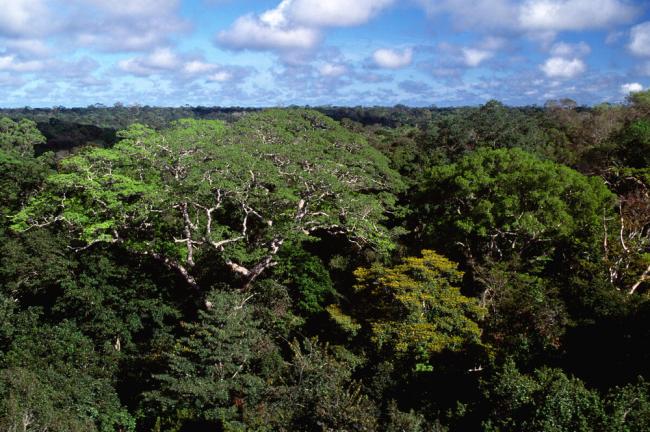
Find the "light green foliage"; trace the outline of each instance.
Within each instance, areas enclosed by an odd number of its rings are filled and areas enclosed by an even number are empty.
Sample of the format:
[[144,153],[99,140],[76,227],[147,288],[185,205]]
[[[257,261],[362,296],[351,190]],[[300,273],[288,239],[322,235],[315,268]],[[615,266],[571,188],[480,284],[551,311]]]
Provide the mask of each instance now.
[[422,193],[423,207],[421,218],[432,241],[448,249],[461,251],[466,258],[480,260],[490,257],[496,260],[517,258],[534,259],[551,256],[555,248],[562,242],[580,247],[582,253],[587,253],[602,240],[603,214],[611,214],[615,198],[599,178],[587,177],[569,168],[536,157],[519,149],[480,149],[453,164],[433,168]]
[[7,218],[20,209],[48,173],[52,155],[46,154],[38,158],[34,158],[34,145],[43,143],[45,139],[36,128],[36,124],[28,120],[22,120],[17,123],[7,118],[0,118],[0,192],[0,228],[8,222]]
[[388,161],[378,152],[369,147],[361,137],[347,132],[333,121],[315,112],[274,110],[249,116],[229,128],[216,121],[181,120],[161,134],[137,124],[120,134],[122,141],[110,149],[89,149],[62,162],[59,172],[48,178],[44,189],[14,220],[17,231],[59,222],[68,227],[82,243],[115,242],[125,243],[130,250],[159,257],[168,265],[179,270],[193,283],[188,271],[203,252],[216,251],[229,266],[249,283],[268,267],[284,241],[297,241],[318,230],[348,234],[352,240],[385,250],[393,244],[388,232],[379,223],[396,200],[391,192],[401,187],[399,176],[388,168]]
[[8,118],[4,117],[0,119],[0,150],[11,153],[15,153],[21,157],[34,155],[34,146],[45,143],[45,139],[41,134],[36,127],[36,123],[30,120],[25,119],[15,122]]
[[647,109],[650,108],[650,90],[644,91],[631,93],[628,97],[628,102],[637,108],[643,108]]
[[476,300],[462,295],[457,285],[461,281],[462,274],[454,263],[432,251],[424,250],[421,257],[410,257],[394,267],[375,265],[369,269],[361,268],[354,271],[357,279],[356,292],[363,300],[362,310],[366,322],[370,325],[373,341],[379,349],[397,356],[409,355],[422,362],[427,362],[431,356],[444,350],[457,351],[469,344],[480,344],[480,330],[478,324],[484,313]]

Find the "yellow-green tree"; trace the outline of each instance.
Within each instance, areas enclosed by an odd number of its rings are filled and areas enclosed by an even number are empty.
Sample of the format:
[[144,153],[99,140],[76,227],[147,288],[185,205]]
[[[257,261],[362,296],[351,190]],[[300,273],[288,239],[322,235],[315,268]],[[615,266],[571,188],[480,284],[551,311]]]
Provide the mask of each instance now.
[[457,286],[462,277],[462,272],[457,269],[457,264],[431,250],[422,250],[422,256],[405,258],[400,264],[390,267],[376,264],[370,268],[360,268],[355,271],[357,282],[355,289],[362,299],[363,320],[369,326],[372,340],[378,349],[398,357],[413,356],[416,361],[425,362],[434,354],[445,350],[458,351],[469,345],[480,344],[481,331],[477,322],[482,318],[484,311],[476,299],[464,296]]

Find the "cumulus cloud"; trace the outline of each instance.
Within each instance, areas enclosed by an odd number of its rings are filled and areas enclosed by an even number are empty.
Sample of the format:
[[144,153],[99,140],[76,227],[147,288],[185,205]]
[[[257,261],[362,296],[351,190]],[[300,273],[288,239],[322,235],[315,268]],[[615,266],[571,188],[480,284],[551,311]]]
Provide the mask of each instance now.
[[338,77],[346,74],[348,70],[346,66],[341,64],[336,64],[326,63],[320,67],[319,71],[322,76],[329,77]]
[[213,73],[211,74],[205,79],[209,82],[220,82],[220,83],[229,81],[233,79],[233,74],[230,72],[224,70]]
[[465,65],[471,67],[475,67],[480,65],[484,61],[490,58],[494,55],[494,52],[488,50],[469,48],[463,48],[462,52]]
[[591,51],[590,46],[584,42],[581,42],[574,44],[562,42],[558,42],[551,47],[550,52],[551,56],[568,58],[573,57],[582,57],[588,55]]
[[51,15],[48,5],[44,0],[13,0],[2,2],[2,13],[0,13],[0,35],[15,37],[25,37],[45,34],[50,31],[54,23],[54,19]]
[[180,0],[143,0],[127,2],[114,2],[102,0],[67,0],[78,4],[77,12],[72,18],[70,32],[78,44],[97,48],[109,51],[143,51],[169,43],[170,38],[173,34],[189,30],[189,24],[180,17]]
[[119,61],[117,66],[122,70],[129,73],[142,76],[147,76],[160,71],[167,71],[179,68],[180,60],[177,55],[168,48],[159,48],[148,55],[143,57],[131,58]]
[[517,7],[513,4],[512,0],[416,0],[426,11],[431,16],[443,13],[450,14],[456,26],[465,29],[479,27],[483,29],[490,30],[498,28],[512,27],[516,21],[517,13]]
[[457,27],[465,29],[474,29],[478,27],[485,30],[512,30],[527,33],[533,33],[537,38],[541,35],[548,39],[558,32],[580,30],[605,28],[629,22],[639,15],[639,8],[624,0],[526,0],[522,2],[515,0],[416,0],[430,15],[445,13],[450,15]]
[[541,67],[542,71],[550,78],[572,78],[581,74],[586,70],[586,66],[584,62],[578,58],[568,59],[560,57],[550,57]]
[[232,49],[269,50],[308,50],[313,48],[319,43],[321,36],[319,31],[311,28],[301,26],[295,27],[287,27],[283,25],[283,21],[273,15],[259,18],[252,15],[248,15],[237,19],[230,29],[220,32],[217,37],[218,42],[222,45]]
[[373,59],[376,65],[381,68],[392,69],[396,69],[403,68],[410,65],[412,63],[413,51],[410,47],[404,50],[382,49],[376,50],[373,54]]
[[179,0],[144,0],[115,2],[103,0],[75,0],[83,4],[92,5],[108,12],[113,15],[130,17],[137,16],[147,16],[156,15],[163,11],[173,10],[179,6]]
[[301,24],[319,27],[343,27],[360,25],[367,22],[386,8],[395,2],[395,0],[357,0],[353,1],[347,0],[285,0],[282,4],[286,4],[287,13],[291,20]]
[[35,60],[27,61],[22,61],[18,59],[13,55],[6,55],[4,56],[0,56],[0,71],[21,72],[33,72],[41,70],[44,68],[43,62]]
[[178,82],[189,82],[199,79],[203,79],[207,82],[215,82],[220,83],[237,80],[241,81],[250,74],[250,70],[244,67],[232,66],[226,66],[206,61],[200,57],[177,54],[170,47],[156,49],[147,55],[129,58],[119,61],[117,65],[119,70],[136,76],[147,77],[153,75],[163,76],[171,78]]
[[621,93],[622,93],[626,95],[632,93],[639,92],[643,91],[644,87],[639,83],[637,82],[633,82],[635,83],[628,83],[621,85]]
[[180,0],[145,0],[118,2],[102,0],[11,0],[2,2],[2,13],[0,13],[0,36],[17,40],[25,40],[48,37],[51,41],[53,37],[67,47],[82,46],[112,51],[131,50],[144,50],[165,44],[172,34],[188,29],[188,24],[179,16]]
[[519,14],[519,23],[523,29],[534,31],[552,31],[557,32],[562,31],[581,30],[597,28],[605,28],[617,24],[625,23],[636,17],[639,9],[621,0],[527,0],[521,7]]
[[391,4],[396,0],[356,0],[352,2],[345,0],[284,0],[276,7],[258,15],[250,14],[238,18],[229,29],[219,32],[216,39],[217,43],[228,48],[238,50],[265,50],[278,51],[286,54],[295,51],[309,51],[316,47],[323,37],[324,29],[331,27],[348,27],[362,24],[367,22]]
[[42,57],[46,56],[50,54],[51,50],[44,42],[38,39],[12,39],[5,42],[5,46],[12,51],[17,51],[27,55]]
[[650,21],[648,21],[635,26],[631,29],[630,34],[630,39],[629,48],[632,53],[639,56],[650,56]]

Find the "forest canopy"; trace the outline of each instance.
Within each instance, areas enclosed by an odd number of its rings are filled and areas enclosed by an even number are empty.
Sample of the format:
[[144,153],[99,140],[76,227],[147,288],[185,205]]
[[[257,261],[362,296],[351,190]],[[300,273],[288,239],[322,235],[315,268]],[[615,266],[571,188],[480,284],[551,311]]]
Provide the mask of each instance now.
[[541,107],[508,107],[494,100],[476,108],[292,108],[267,110],[130,107],[2,111],[0,117],[0,317],[0,429],[40,431],[540,431],[650,431],[650,297],[650,93],[635,94],[625,104],[581,107],[564,100]]

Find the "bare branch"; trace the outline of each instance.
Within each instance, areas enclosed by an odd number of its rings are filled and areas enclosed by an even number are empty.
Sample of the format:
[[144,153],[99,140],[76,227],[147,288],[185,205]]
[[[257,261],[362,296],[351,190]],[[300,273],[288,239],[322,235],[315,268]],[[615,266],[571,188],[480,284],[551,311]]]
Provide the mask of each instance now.
[[631,295],[635,293],[635,292],[639,287],[650,275],[650,265],[649,265],[640,277],[637,282],[633,285],[629,291],[630,296]]

